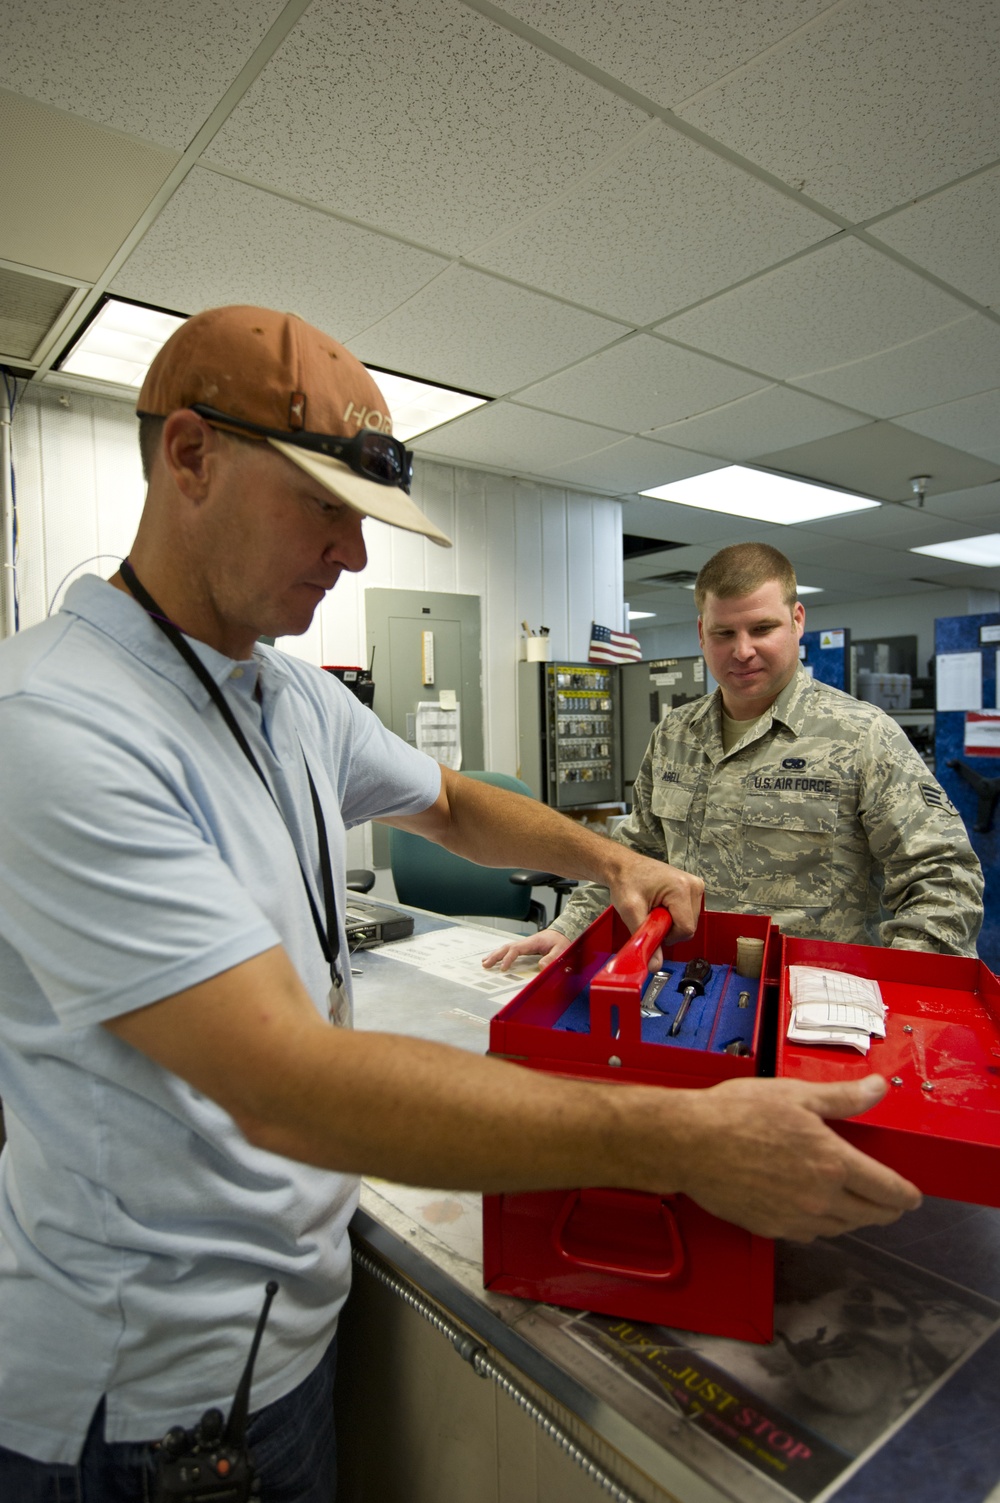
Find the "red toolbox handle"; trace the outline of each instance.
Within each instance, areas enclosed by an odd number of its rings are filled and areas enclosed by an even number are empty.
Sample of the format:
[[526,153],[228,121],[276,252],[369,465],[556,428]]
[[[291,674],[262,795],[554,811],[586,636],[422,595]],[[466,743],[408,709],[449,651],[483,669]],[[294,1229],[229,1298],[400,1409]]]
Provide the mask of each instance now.
[[[652,909],[640,927],[592,980],[590,988],[590,1033],[637,1043],[641,1041],[640,997],[648,977],[648,962],[672,927],[672,917],[666,908],[657,907]],[[618,1030],[613,1032],[611,1020],[611,1007],[618,1008]]]
[[[666,1199],[642,1192],[605,1189],[569,1191],[552,1228],[551,1236],[554,1249],[562,1260],[587,1270],[659,1284],[676,1280],[685,1269],[685,1251],[676,1217]],[[643,1252],[652,1264],[662,1251],[649,1234],[640,1232],[636,1220],[640,1212],[648,1223],[655,1202],[657,1219],[656,1232],[665,1234],[667,1255],[664,1266],[648,1267],[637,1259],[630,1262],[617,1260],[594,1249],[594,1225],[608,1231],[608,1253],[620,1253],[623,1236],[627,1236],[631,1214],[636,1242],[647,1242]],[[590,1223],[589,1247],[585,1252],[581,1245],[574,1249],[566,1244],[575,1231],[569,1224],[577,1211],[584,1213],[578,1219],[577,1236],[586,1235],[584,1216]]]

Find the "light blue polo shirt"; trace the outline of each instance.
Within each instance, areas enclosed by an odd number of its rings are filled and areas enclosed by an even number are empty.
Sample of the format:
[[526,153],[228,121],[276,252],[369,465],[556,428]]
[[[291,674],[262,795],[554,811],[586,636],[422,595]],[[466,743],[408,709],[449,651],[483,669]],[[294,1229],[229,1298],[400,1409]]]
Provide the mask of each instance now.
[[252,1407],[268,1404],[295,1387],[314,1368],[332,1335],[350,1279],[347,1225],[356,1203],[356,1178],[317,1170],[249,1146],[223,1109],[113,1036],[100,1023],[188,988],[281,943],[325,1018],[329,979],[303,886],[298,849],[323,915],[315,825],[304,762],[306,756],[323,805],[340,914],[345,896],[345,829],[378,815],[421,812],[440,792],[440,767],[389,733],[334,677],[263,646],[244,664],[192,643],[223,690],[282,807],[284,822],[197,677],[135,601],[94,576],[74,583],[58,616],[0,645],[0,1088],[9,1142],[0,1160],[0,1444],[48,1462],[75,1462],[97,1402],[106,1393],[109,1441],[157,1438],[170,1424],[192,1425],[211,1404],[228,1413],[269,1277],[280,1283],[256,1366]]

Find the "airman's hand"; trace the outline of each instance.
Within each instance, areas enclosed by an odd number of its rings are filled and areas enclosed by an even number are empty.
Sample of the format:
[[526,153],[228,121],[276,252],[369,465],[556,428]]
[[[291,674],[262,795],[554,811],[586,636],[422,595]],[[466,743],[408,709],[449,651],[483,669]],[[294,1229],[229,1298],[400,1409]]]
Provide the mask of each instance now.
[[566,936],[552,929],[544,929],[534,934],[507,943],[487,956],[481,964],[488,969],[498,966],[501,972],[508,972],[515,961],[524,956],[538,956],[539,969],[548,964],[566,949],[570,942]]

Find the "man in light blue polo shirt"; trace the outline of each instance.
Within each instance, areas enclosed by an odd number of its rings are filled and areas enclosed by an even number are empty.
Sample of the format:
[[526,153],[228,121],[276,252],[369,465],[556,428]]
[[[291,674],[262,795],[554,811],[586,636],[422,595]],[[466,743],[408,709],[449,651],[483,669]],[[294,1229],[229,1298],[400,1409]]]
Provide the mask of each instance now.
[[172,1425],[192,1426],[209,1406],[228,1409],[269,1278],[280,1285],[257,1362],[248,1445],[267,1503],[330,1503],[335,1479],[330,1403],[336,1318],[349,1286],[348,1226],[360,1171],[436,1186],[526,1190],[591,1182],[691,1194],[708,1208],[762,1233],[810,1236],[893,1219],[919,1199],[911,1186],[846,1145],[821,1119],[865,1110],[885,1089],[878,1079],[843,1088],[749,1081],[690,1094],[557,1080],[435,1045],[348,1029],[351,986],[342,963],[346,828],[375,817],[415,830],[487,865],[535,865],[604,883],[633,928],[655,904],[670,908],[677,938],[692,933],[702,886],[696,879],[590,834],[542,806],[446,771],[393,736],[334,679],[259,644],[258,637],[303,632],[342,570],[364,567],[364,515],[448,542],[408,499],[410,456],[392,436],[384,401],[365,369],[341,346],[297,319],[258,308],[226,308],[189,319],[156,357],[138,401],[149,491],[134,549],[113,581],[78,581],[58,615],[0,648],[0,742],[6,789],[0,812],[0,1083],[9,1140],[0,1162],[0,1498],[24,1503],[65,1493],[89,1503],[155,1495],[163,1454],[151,1444]]

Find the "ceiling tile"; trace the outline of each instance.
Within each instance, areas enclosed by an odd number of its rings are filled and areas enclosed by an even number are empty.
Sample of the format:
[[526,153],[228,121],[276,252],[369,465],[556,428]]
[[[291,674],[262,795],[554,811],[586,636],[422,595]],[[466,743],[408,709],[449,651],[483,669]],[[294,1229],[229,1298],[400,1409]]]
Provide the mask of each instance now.
[[796,384],[819,395],[847,403],[880,417],[896,417],[1000,386],[1000,325],[981,315],[970,314],[956,323],[866,359],[797,379]]
[[877,251],[847,235],[660,325],[659,333],[784,380],[870,356],[953,322],[964,315],[967,307]]
[[510,403],[497,402],[469,414],[414,440],[413,447],[418,453],[504,469],[513,474],[547,477],[545,473],[555,465],[566,463],[606,447],[620,436],[610,430],[539,412]]
[[938,515],[958,521],[974,521],[985,520],[988,524],[982,531],[1000,530],[997,525],[1000,520],[1000,480],[958,492],[927,497],[926,507]]
[[384,319],[351,341],[351,350],[370,364],[496,396],[517,388],[605,346],[625,332],[623,326],[464,267],[452,266]]
[[734,5],[731,0],[674,0],[668,5],[650,5],[647,0],[616,0],[612,10],[605,0],[548,0],[542,8],[536,0],[504,0],[503,10],[659,104],[672,107],[775,44],[788,33],[826,8],[830,0],[772,0],[766,5]]
[[757,463],[779,471],[810,478],[887,501],[904,501],[912,496],[910,477],[931,476],[925,491],[931,495],[987,484],[997,478],[999,467],[884,421],[825,439],[760,456]]
[[[623,501],[623,531],[691,545],[705,545],[708,549],[703,562],[718,549],[738,541],[765,541],[780,546],[779,539],[786,529],[767,524],[706,511],[702,509],[642,496],[636,496]],[[677,567],[690,567],[685,563]]]
[[648,335],[635,335],[551,378],[531,386],[518,394],[520,402],[631,432],[643,433],[749,392],[765,384],[763,380]]
[[69,3],[65,0],[32,0],[31,4],[4,7],[0,84],[38,101],[183,152],[285,6],[282,0],[201,0],[196,11],[184,5],[150,5],[147,0],[115,0],[114,5]]
[[[830,537],[812,535],[795,546],[796,561],[804,567],[810,562],[865,577],[881,574],[890,579],[899,572],[901,563],[900,551],[868,543],[862,549],[855,540],[847,539],[839,541]],[[933,579],[942,571],[937,567],[945,562],[920,555],[909,555],[912,568],[907,564],[905,554],[902,562],[908,574]],[[864,593],[871,593],[871,584]]]
[[479,264],[639,325],[652,322],[757,272],[833,234],[830,223],[658,121],[653,123],[634,146],[554,204],[525,231],[517,229],[476,254]]
[[996,255],[1000,237],[1000,168],[994,168],[896,213],[873,227],[869,233],[968,295],[991,307],[1000,306],[1000,256]]
[[648,120],[642,112],[452,0],[381,0],[375,17],[370,7],[315,0],[212,142],[210,158],[242,174],[454,255],[463,253],[536,211],[571,179],[620,149]]
[[898,425],[1000,465],[1000,390],[994,390],[895,419]]
[[680,109],[681,116],[788,183],[855,222],[869,218],[996,160],[1000,152],[1000,117],[996,109],[996,58],[1000,40],[1000,12],[993,0],[962,0],[961,4],[943,5],[933,0],[893,0],[892,4],[847,0]]
[[552,479],[599,489],[614,496],[635,492],[705,472],[719,467],[719,459],[639,438],[628,438],[589,456],[556,466],[546,472]]
[[384,315],[437,274],[445,264],[440,258],[271,195],[215,173],[194,168],[114,279],[112,291],[187,313],[224,303],[245,302],[290,309],[343,341]]
[[177,153],[132,140],[117,132],[5,92],[0,92],[0,137],[4,144],[2,207],[0,214],[0,257],[23,265],[90,282],[97,279],[178,161]]
[[821,520],[808,530],[811,537],[826,538],[834,542],[848,540],[895,549],[905,553],[912,547],[946,540],[951,524],[938,516],[912,504],[886,504],[876,509]]
[[864,425],[868,418],[781,386],[771,386],[724,405],[657,430],[651,435],[685,447],[690,447],[735,461],[750,459],[762,452],[805,442]]

